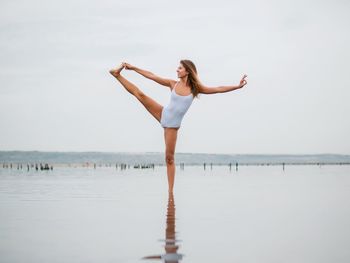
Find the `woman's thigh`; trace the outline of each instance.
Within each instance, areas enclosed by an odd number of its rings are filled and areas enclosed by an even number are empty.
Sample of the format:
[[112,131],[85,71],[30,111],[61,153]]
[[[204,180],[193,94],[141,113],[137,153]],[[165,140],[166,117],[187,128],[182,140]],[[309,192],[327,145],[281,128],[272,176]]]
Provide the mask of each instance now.
[[174,154],[175,152],[175,147],[176,145],[178,128],[164,128],[164,136],[166,148],[166,154]]
[[158,122],[160,123],[163,106],[161,105],[150,97],[145,94],[142,91],[141,93],[137,98],[151,114],[154,118],[155,117]]

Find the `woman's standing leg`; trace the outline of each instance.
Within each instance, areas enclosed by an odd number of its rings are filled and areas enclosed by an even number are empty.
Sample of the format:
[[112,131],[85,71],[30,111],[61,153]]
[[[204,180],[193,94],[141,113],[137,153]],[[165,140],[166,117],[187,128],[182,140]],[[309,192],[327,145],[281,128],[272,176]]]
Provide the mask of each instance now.
[[112,70],[110,70],[110,73],[123,85],[126,90],[137,98],[151,114],[154,118],[155,117],[158,122],[160,122],[163,106],[158,103],[154,100],[142,92],[139,88],[122,76],[121,75],[120,73],[124,67],[122,65],[117,68]]
[[172,193],[173,191],[175,175],[175,163],[174,161],[175,149],[177,137],[178,128],[164,128],[164,132],[165,144],[166,148],[165,151],[165,159],[167,167],[167,175],[168,179],[169,193]]

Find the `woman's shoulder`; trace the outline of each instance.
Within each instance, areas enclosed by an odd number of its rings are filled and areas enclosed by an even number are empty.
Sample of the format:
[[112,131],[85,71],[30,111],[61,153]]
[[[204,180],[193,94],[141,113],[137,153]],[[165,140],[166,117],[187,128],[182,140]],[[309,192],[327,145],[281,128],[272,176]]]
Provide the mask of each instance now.
[[176,85],[178,82],[179,81],[174,80],[170,80],[170,89],[173,90]]

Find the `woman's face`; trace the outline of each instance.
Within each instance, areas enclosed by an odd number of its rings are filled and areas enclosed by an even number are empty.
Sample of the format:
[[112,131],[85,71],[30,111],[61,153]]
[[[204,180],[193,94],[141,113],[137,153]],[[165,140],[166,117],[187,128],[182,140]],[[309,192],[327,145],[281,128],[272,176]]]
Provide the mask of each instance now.
[[177,74],[179,78],[186,77],[184,76],[188,75],[188,73],[183,65],[180,63],[177,69]]

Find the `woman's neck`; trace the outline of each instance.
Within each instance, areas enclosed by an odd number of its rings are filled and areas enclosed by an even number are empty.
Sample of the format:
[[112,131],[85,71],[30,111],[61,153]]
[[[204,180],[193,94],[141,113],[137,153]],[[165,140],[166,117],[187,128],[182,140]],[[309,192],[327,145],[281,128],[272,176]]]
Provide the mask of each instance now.
[[187,81],[188,77],[187,76],[180,78],[180,81],[179,81],[181,85],[186,86],[187,85]]

